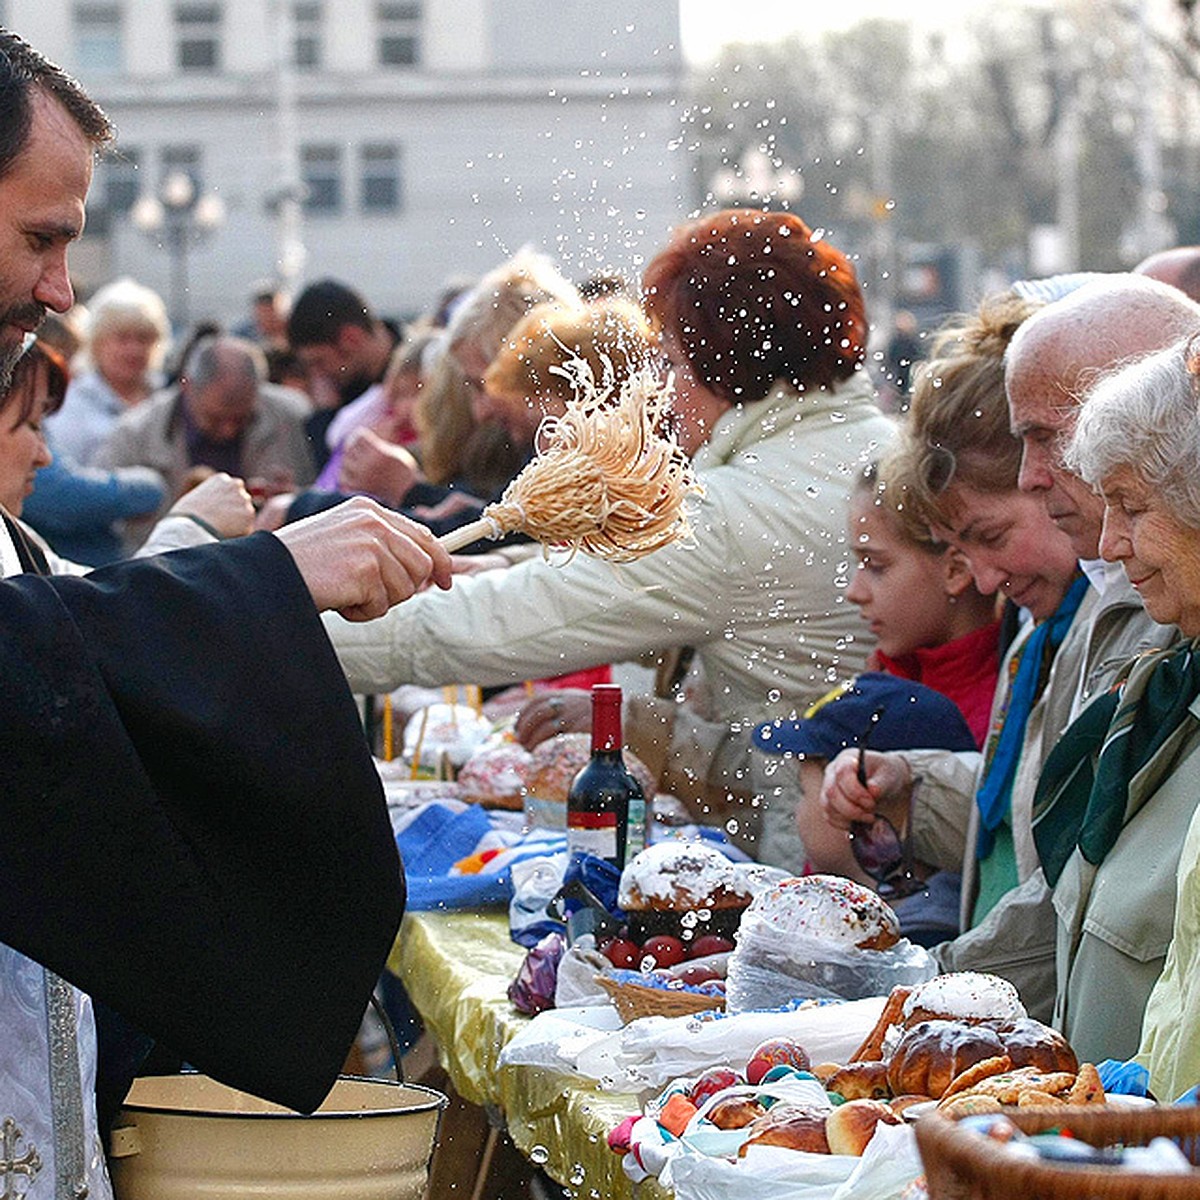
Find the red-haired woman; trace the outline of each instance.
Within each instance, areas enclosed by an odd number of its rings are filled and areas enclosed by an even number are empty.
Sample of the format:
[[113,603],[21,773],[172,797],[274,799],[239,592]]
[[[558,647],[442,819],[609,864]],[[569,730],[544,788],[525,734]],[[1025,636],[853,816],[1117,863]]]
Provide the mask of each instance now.
[[[667,363],[675,378],[676,435],[690,453],[706,493],[693,522],[694,545],[671,547],[614,572],[608,565],[579,557],[563,570],[536,559],[512,568],[460,579],[449,594],[423,594],[379,622],[335,631],[335,643],[356,690],[381,693],[404,683],[436,685],[467,679],[487,686],[509,683],[672,648],[692,647],[705,685],[683,706],[670,699],[654,709],[647,724],[628,720],[630,746],[656,768],[685,767],[670,774],[670,784],[703,804],[711,792],[741,791],[752,724],[805,706],[863,667],[867,647],[850,636],[866,628],[842,599],[838,578],[846,569],[845,505],[854,476],[892,435],[892,424],[877,410],[863,364],[866,333],[863,299],[849,261],[793,215],[730,209],[706,216],[681,227],[644,273],[645,304],[662,326]],[[556,694],[524,722],[530,739],[587,723],[586,698]]]

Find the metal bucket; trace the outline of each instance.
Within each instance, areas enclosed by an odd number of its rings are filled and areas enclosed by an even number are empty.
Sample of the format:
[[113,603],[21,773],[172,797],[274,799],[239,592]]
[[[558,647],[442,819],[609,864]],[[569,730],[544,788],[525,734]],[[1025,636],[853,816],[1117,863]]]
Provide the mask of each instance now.
[[116,1200],[321,1200],[422,1200],[441,1114],[448,1102],[444,1095],[426,1087],[365,1078],[340,1077],[319,1110],[306,1116],[235,1090],[200,1074],[143,1077],[135,1080],[113,1132],[109,1164]]

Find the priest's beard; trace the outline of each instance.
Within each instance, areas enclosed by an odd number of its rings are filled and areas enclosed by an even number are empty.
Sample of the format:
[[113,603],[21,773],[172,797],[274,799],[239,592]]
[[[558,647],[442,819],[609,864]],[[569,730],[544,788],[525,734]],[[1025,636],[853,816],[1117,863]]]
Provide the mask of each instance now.
[[[27,304],[13,307],[0,313],[0,329],[12,326],[28,327],[38,325],[45,316],[45,307],[35,304]],[[22,337],[11,347],[0,349],[0,400],[5,396],[11,385],[13,371],[17,362],[26,349],[26,340]]]

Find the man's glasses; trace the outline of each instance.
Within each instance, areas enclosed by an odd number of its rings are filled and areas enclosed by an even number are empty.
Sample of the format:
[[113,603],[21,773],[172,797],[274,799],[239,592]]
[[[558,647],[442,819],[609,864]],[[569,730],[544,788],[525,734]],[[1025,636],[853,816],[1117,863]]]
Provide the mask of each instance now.
[[[850,830],[851,849],[857,864],[875,883],[877,892],[885,899],[901,899],[923,889],[925,884],[915,874],[909,836],[902,837],[892,822],[881,814],[876,814],[872,821],[854,823]],[[865,755],[871,734],[885,710],[881,707],[874,710],[867,726],[858,740],[857,778],[864,787],[868,784]]]

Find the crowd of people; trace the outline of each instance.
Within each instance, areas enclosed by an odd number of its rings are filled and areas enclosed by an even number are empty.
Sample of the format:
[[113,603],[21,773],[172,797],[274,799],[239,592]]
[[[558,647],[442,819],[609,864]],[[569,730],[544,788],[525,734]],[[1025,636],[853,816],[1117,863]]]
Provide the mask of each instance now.
[[[81,230],[93,156],[111,135],[105,117],[73,82],[12,34],[0,35],[0,410],[6,795],[17,819],[0,908],[0,1069],[33,1099],[18,1123],[55,1171],[105,1186],[98,1142],[113,1071],[106,1045],[154,1038],[234,1084],[311,1109],[331,1082],[397,926],[404,885],[351,695],[466,682],[493,689],[638,661],[656,667],[653,685],[625,697],[626,740],[665,791],[765,863],[847,876],[878,887],[945,970],[989,970],[1014,982],[1029,1012],[1063,1030],[1083,1059],[1140,1059],[1161,1099],[1200,1083],[1200,788],[1200,305],[1188,292],[1200,251],[1181,247],[1126,272],[1019,282],[945,322],[885,414],[867,369],[868,313],[850,260],[790,212],[712,211],[679,225],[637,280],[570,280],[549,257],[526,248],[478,280],[449,284],[432,311],[397,328],[345,282],[319,279],[291,300],[265,285],[242,328],[198,327],[173,356],[163,303],[134,280],[116,280],[76,306],[65,251]],[[433,536],[475,519],[535,454],[541,421],[649,369],[673,388],[670,429],[703,486],[688,540],[616,570],[580,555],[563,568],[519,536],[449,557]],[[515,724],[525,745],[588,725],[588,692],[559,685],[533,694]],[[295,1021],[276,1007],[294,972],[321,974],[329,998]],[[69,1012],[78,1140],[60,1113],[62,1012]]]

